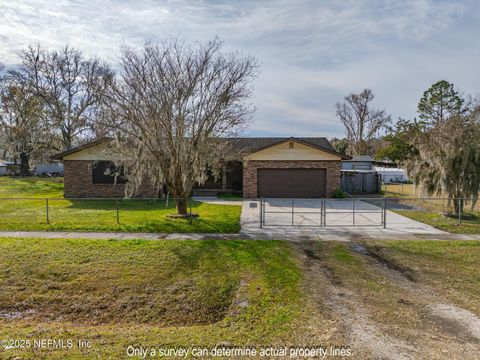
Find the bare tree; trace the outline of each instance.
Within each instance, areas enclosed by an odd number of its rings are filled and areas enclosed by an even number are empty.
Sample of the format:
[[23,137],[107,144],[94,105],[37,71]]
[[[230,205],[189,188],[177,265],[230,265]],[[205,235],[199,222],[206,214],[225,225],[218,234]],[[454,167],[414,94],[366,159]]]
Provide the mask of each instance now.
[[29,93],[40,99],[45,107],[53,134],[60,138],[61,148],[54,150],[65,150],[71,148],[79,137],[89,129],[94,120],[96,107],[102,100],[107,86],[111,80],[113,75],[108,65],[102,62],[97,58],[86,59],[80,51],[66,46],[59,50],[48,51],[37,46],[26,49],[22,54],[22,64],[18,69],[10,72],[10,76],[15,78],[20,82],[25,85]]
[[207,169],[217,174],[220,162],[225,155],[225,142],[217,139],[233,135],[246,125],[254,108],[248,102],[252,90],[251,83],[257,67],[254,59],[233,54],[226,54],[221,51],[222,43],[217,39],[208,43],[192,46],[172,38],[158,44],[147,44],[141,49],[123,48],[121,62],[121,78],[112,88],[110,97],[114,122],[112,127],[121,161],[129,180],[126,187],[127,196],[132,196],[145,179],[150,179],[154,186],[166,186],[170,194],[176,199],[177,211],[183,215],[187,215],[187,200],[195,183],[204,183],[207,177]]
[[351,155],[360,155],[371,154],[370,144],[382,128],[383,128],[391,121],[391,117],[386,114],[385,110],[378,110],[371,107],[371,103],[375,98],[373,93],[370,89],[366,89],[358,94],[350,94],[346,96],[342,104],[336,103],[336,113],[346,130],[347,139],[349,143],[348,152]]
[[1,88],[0,93],[1,106],[0,109],[0,133],[4,141],[5,150],[14,157],[15,162],[20,161],[20,171],[22,175],[29,175],[30,158],[39,159],[43,158],[44,153],[40,149],[51,146],[45,136],[41,136],[45,133],[46,127],[42,120],[42,106],[38,98],[30,94],[20,84],[6,80]]

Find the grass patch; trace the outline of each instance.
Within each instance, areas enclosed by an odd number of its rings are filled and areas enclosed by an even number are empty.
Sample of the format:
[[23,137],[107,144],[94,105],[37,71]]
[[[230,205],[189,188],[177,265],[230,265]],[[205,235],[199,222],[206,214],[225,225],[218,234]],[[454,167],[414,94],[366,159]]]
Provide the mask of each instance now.
[[381,248],[384,254],[395,261],[415,270],[418,280],[427,284],[459,306],[467,308],[476,313],[480,314],[480,275],[478,271],[478,265],[480,261],[480,241],[436,241],[426,240],[424,241],[393,241],[375,242],[376,246]]
[[[211,346],[220,342],[252,344],[267,344],[291,332],[293,323],[300,311],[298,285],[302,275],[290,256],[290,251],[284,243],[276,241],[132,241],[51,239],[18,239],[0,238],[0,315],[0,338],[88,338],[94,343],[88,355],[95,358],[123,357],[127,344],[186,346],[199,345]],[[82,356],[82,350],[75,348],[49,351],[50,358],[76,358]],[[24,350],[5,351],[6,357],[44,357],[45,351]],[[9,320],[7,314],[14,315]]]
[[330,249],[331,256],[337,261],[342,263],[353,264],[358,264],[358,259],[354,257],[350,251],[348,251],[344,244],[338,243],[333,246]]
[[[0,201],[0,215],[2,219],[0,230],[6,231],[21,230],[72,231],[111,231],[140,232],[194,232],[213,233],[217,232],[232,233],[240,231],[240,223],[241,205],[227,205],[209,204],[195,201],[191,202],[192,212],[198,213],[199,217],[192,220],[184,219],[173,219],[166,216],[176,212],[174,201],[133,199],[129,200],[70,200],[63,198],[63,184],[59,178],[52,179],[34,178],[0,178],[0,197],[6,198]],[[51,198],[48,202],[48,223],[45,197]],[[20,200],[16,198],[30,198],[27,200]]]
[[55,197],[62,198],[64,193],[63,178],[47,178],[33,177],[17,178],[4,176],[0,176],[0,198],[18,198],[23,197],[36,198]]
[[232,200],[243,200],[243,196],[239,194],[227,193],[222,193],[224,194],[220,194],[217,196],[219,199]]
[[480,233],[480,217],[476,214],[466,214],[468,219],[462,219],[461,225],[458,224],[458,219],[451,217],[447,217],[442,214],[443,213],[423,211],[414,211],[394,210],[399,214],[417,221],[419,221],[445,231],[453,233],[470,234]]

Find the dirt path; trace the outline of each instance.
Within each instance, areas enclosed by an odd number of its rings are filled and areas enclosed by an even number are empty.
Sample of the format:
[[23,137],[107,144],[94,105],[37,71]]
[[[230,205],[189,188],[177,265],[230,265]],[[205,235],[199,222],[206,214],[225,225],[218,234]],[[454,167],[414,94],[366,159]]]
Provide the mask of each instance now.
[[[366,248],[361,244],[349,244],[349,250],[363,265],[362,271],[347,276],[332,265],[319,243],[311,242],[303,242],[294,245],[302,261],[305,275],[306,290],[315,300],[319,306],[326,306],[338,319],[337,327],[332,339],[338,338],[350,345],[357,359],[472,359],[480,357],[480,318],[471,312],[455,306],[436,294],[434,290],[418,283],[414,271],[384,258],[381,254]],[[381,284],[382,291],[369,290],[367,283],[373,280]]]
[[[392,280],[397,285],[414,298],[418,307],[422,307],[428,318],[442,327],[444,331],[455,337],[459,337],[463,340],[467,340],[477,345],[480,344],[480,317],[467,310],[458,307],[450,303],[446,299],[439,295],[431,288],[423,284],[418,284],[413,270],[399,265],[384,257],[374,249],[368,249],[360,244],[351,244],[350,247],[356,252],[370,259],[372,265],[376,270]],[[480,347],[478,355],[480,358]]]

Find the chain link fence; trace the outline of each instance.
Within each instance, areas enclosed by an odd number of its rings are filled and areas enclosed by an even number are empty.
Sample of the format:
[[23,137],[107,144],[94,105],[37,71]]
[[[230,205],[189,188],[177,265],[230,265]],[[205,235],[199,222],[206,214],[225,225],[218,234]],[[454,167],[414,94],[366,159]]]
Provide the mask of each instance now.
[[0,230],[41,230],[54,228],[56,230],[110,231],[119,229],[135,231],[181,231],[181,225],[186,224],[191,226],[192,231],[204,232],[208,231],[217,232],[221,231],[234,232],[239,230],[239,223],[240,206],[236,206],[232,211],[232,206],[212,204],[197,201],[191,198],[182,199],[185,203],[187,215],[182,218],[171,217],[176,214],[176,202],[174,198],[164,199],[155,198],[147,199],[83,199],[47,198],[0,198]]
[[474,203],[471,199],[451,199],[444,197],[437,198],[417,197],[401,197],[391,198],[386,199],[386,208],[399,214],[413,219],[448,231],[461,232],[462,228],[466,233],[480,233],[480,208],[478,203]]
[[280,199],[262,198],[260,201],[260,226],[299,226],[322,227],[349,226],[380,226],[384,225],[385,213],[385,200],[381,198],[356,198],[334,199],[329,198],[321,199]]
[[451,232],[480,233],[480,215],[477,205],[466,199],[430,198],[405,198],[370,197],[366,198],[324,199],[278,199],[264,198],[260,199],[260,226],[299,226],[322,227],[349,226],[366,226],[387,227],[392,224],[396,228],[405,224],[405,217]]

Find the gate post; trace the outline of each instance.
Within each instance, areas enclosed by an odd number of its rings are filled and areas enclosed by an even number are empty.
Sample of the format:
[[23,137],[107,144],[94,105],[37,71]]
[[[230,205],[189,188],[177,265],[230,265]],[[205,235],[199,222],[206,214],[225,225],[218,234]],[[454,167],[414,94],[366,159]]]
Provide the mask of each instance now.
[[292,226],[294,226],[294,199],[292,199]]
[[263,210],[263,203],[262,199],[264,198],[260,198],[260,207],[259,205],[260,213],[260,228],[263,228],[263,215],[264,217]]
[[320,205],[320,227],[323,227],[323,218],[324,204],[324,200],[322,197]]
[[326,205],[326,199],[323,199],[323,221],[324,227],[327,227],[326,218],[327,214],[326,207],[327,203]]
[[353,226],[355,226],[355,198],[353,198],[352,206],[353,212]]

